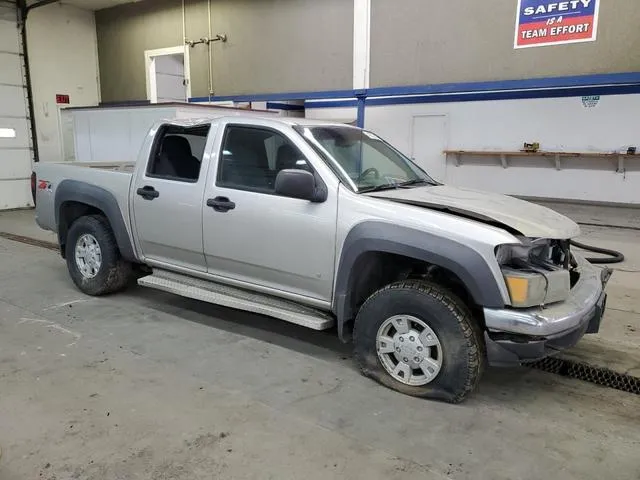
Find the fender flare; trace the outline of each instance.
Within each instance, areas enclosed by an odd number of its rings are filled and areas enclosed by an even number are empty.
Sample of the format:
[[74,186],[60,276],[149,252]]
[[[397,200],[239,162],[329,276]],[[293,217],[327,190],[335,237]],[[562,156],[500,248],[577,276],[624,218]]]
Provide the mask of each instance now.
[[354,318],[356,313],[352,307],[351,290],[356,274],[354,267],[361,256],[369,252],[378,252],[396,254],[422,261],[445,268],[457,275],[464,284],[473,299],[478,305],[488,308],[504,308],[504,299],[495,277],[485,260],[479,253],[466,245],[425,232],[378,221],[367,221],[354,226],[344,241],[336,276],[332,309],[337,319],[339,337],[343,338],[344,324]]
[[58,224],[58,238],[61,246],[66,242],[66,238],[63,238],[62,231],[59,227],[61,208],[65,202],[76,202],[85,204],[101,210],[105,215],[111,227],[121,254],[124,259],[133,262],[137,261],[131,239],[127,230],[123,216],[117,201],[113,194],[103,188],[83,182],[75,180],[63,180],[58,186],[55,193],[54,206],[56,226]]

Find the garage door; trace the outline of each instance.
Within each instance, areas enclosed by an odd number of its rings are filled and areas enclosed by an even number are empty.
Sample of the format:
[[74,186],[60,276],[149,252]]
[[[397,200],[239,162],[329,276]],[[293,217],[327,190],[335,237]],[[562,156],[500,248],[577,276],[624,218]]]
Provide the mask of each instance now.
[[0,210],[23,207],[32,205],[30,186],[30,175],[32,168],[32,154],[28,113],[27,91],[24,84],[25,80],[23,66],[22,45],[20,32],[17,26],[16,6],[10,2],[0,0]]

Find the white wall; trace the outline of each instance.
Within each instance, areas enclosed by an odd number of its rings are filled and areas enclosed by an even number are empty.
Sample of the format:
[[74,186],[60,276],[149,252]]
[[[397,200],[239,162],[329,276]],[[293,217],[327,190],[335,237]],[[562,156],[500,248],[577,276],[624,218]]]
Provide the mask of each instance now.
[[136,161],[144,140],[150,129],[156,122],[172,119],[202,119],[225,116],[241,115],[276,116],[273,112],[258,111],[187,104],[182,105],[157,105],[126,107],[107,107],[63,110],[62,116],[65,127],[65,161],[90,162],[132,162]]
[[56,104],[56,94],[69,94],[71,106],[82,106],[97,105],[100,100],[95,20],[93,12],[62,4],[52,4],[31,10],[27,22],[28,43],[40,161],[59,161],[63,160],[59,108]]
[[[412,157],[413,136],[421,133],[412,131],[413,117],[423,115],[445,114],[448,118],[446,137],[443,143],[449,150],[520,150],[525,142],[540,142],[542,150],[593,152],[626,151],[628,146],[640,146],[640,130],[638,126],[640,107],[640,95],[603,95],[596,107],[588,108],[584,106],[581,97],[398,105],[366,107],[365,127],[376,132],[408,155]],[[591,159],[562,159],[562,170],[556,170],[553,159],[527,157],[509,160],[511,167],[503,168],[498,158],[462,158],[462,164],[456,168],[452,158],[445,160],[443,155],[442,162],[446,161],[444,181],[451,184],[514,195],[587,201],[640,204],[640,156],[626,159],[626,172],[616,172],[617,160],[602,157]],[[307,116],[313,118],[337,118],[355,114],[355,108],[307,109]]]
[[[357,109],[348,107],[332,108],[310,108],[311,102],[305,102],[305,114],[306,118],[347,123],[355,122],[357,118]],[[365,120],[366,122],[366,115]]]
[[68,119],[67,126],[73,130],[67,134],[66,138],[73,142],[73,146],[64,145],[69,152],[73,148],[74,153],[73,157],[67,156],[66,161],[91,162],[135,162],[139,151],[148,132],[153,124],[163,118],[172,118],[177,116],[175,107],[170,107],[131,107],[129,108],[116,108],[68,110],[63,111],[63,118]]

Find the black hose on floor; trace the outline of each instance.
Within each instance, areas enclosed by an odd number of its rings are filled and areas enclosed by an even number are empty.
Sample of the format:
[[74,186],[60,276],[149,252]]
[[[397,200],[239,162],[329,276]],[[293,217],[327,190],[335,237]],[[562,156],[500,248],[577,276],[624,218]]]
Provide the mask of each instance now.
[[584,250],[610,256],[608,257],[598,257],[586,258],[586,260],[593,264],[611,264],[624,262],[625,258],[623,254],[614,250],[605,249],[603,248],[586,245],[576,241],[571,240],[571,245],[580,248]]

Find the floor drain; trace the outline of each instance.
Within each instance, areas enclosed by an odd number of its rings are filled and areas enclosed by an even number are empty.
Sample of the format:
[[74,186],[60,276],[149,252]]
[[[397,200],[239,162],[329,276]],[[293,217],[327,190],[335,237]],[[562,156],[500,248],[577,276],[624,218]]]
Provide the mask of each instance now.
[[548,358],[527,365],[533,368],[558,375],[577,379],[618,390],[640,395],[640,378],[629,375],[616,372],[606,368],[598,367],[559,358]]
[[59,246],[52,242],[45,241],[39,240],[32,238],[13,234],[4,232],[0,232],[0,237],[10,240],[22,243],[45,248],[53,250],[58,250]]

